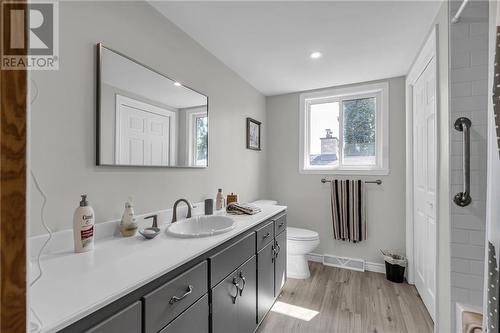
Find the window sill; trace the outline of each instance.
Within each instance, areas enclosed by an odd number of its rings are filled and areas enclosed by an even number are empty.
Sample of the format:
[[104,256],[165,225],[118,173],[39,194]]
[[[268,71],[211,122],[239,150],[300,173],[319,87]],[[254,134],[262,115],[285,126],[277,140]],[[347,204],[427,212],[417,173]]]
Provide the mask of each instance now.
[[311,174],[334,175],[346,175],[377,176],[385,176],[389,175],[390,171],[389,169],[339,169],[335,170],[329,169],[302,169],[298,171],[301,174]]

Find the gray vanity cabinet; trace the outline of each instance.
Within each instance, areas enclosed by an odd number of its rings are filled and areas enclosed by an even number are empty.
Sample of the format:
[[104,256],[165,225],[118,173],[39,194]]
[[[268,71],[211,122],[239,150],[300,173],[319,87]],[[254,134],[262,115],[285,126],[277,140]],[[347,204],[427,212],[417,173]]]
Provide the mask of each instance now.
[[61,333],[246,333],[253,333],[272,307],[286,280],[286,213],[282,212],[253,227],[249,228],[233,238],[202,254],[185,264],[163,275],[82,319],[62,329]]
[[85,331],[87,333],[136,333],[141,331],[142,323],[141,316],[141,302],[137,301],[131,305],[111,316],[107,319],[95,326],[90,329]]
[[278,297],[286,281],[286,256],[287,252],[286,241],[286,230],[285,230],[275,237],[275,297]]
[[218,333],[253,333],[256,327],[256,294],[257,290],[256,271],[256,257],[254,255],[240,267],[235,270],[230,274],[216,286],[212,290],[212,328],[211,332]]
[[209,310],[208,295],[205,295],[178,317],[167,326],[159,332],[161,333],[209,333]]
[[275,299],[274,297],[275,293],[274,287],[275,281],[275,275],[274,271],[275,267],[274,260],[275,255],[274,250],[274,238],[273,241],[267,244],[263,249],[259,251],[257,256],[258,266],[258,292],[257,301],[258,299],[257,320],[260,323],[272,306]]

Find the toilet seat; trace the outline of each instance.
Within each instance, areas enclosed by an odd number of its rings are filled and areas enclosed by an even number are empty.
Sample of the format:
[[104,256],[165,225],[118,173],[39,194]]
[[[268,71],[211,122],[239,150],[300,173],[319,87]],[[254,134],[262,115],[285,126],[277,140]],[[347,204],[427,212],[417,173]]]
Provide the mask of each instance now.
[[299,228],[291,227],[287,227],[287,239],[290,240],[306,241],[311,240],[317,240],[319,239],[319,235],[317,232],[310,230]]

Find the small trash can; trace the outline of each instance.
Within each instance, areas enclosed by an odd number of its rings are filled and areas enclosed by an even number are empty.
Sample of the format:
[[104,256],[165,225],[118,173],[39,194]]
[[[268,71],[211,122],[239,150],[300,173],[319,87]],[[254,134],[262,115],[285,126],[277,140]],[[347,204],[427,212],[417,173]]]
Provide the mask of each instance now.
[[381,250],[384,258],[386,270],[386,276],[387,280],[392,281],[390,282],[400,283],[404,282],[404,278],[405,268],[407,263],[407,259],[405,257],[389,251],[385,251]]

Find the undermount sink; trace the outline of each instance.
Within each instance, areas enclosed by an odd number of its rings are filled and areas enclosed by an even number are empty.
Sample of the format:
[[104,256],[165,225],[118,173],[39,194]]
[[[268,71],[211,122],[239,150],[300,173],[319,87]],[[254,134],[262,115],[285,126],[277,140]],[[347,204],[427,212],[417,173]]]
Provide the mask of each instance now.
[[205,237],[225,233],[235,228],[234,220],[226,216],[218,216],[214,215],[206,216],[197,216],[172,223],[167,229],[168,234],[176,237],[185,238],[190,238]]

